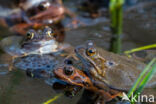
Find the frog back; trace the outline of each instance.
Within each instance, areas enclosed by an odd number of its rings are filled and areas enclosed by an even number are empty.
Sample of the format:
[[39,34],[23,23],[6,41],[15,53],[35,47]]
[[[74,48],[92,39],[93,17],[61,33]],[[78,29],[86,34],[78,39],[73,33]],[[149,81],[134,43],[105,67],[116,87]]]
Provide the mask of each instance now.
[[[103,79],[101,81],[105,82],[107,84],[111,87],[116,89],[125,90],[129,90],[133,85],[146,65],[146,64],[143,63],[137,60],[131,59],[133,58],[128,58],[128,57],[116,54],[109,52],[106,51],[100,48],[98,48],[98,52],[105,60],[106,58],[107,63],[111,62],[111,63],[115,64],[110,66],[105,69],[105,76],[101,78]],[[154,76],[150,82],[149,82],[147,87],[150,87],[154,85],[155,87],[156,83],[156,76]]]

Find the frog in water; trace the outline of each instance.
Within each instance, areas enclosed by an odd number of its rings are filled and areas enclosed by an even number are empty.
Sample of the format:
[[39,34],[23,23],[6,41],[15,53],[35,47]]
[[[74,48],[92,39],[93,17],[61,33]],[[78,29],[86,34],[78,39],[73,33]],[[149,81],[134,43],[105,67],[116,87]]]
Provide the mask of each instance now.
[[28,31],[26,36],[24,38],[20,36],[13,36],[5,38],[1,41],[1,46],[4,51],[9,54],[13,56],[25,56],[31,54],[46,54],[56,52],[62,49],[66,45],[62,46],[64,45],[60,43],[60,44],[56,41],[53,30],[51,28],[47,27],[45,27],[43,31],[43,33],[40,29],[37,33],[35,30],[30,30]]
[[[134,83],[135,81],[139,76],[141,72],[144,68],[146,64],[143,63],[137,60],[123,56],[111,53],[111,52],[104,51],[104,50],[99,48],[95,48],[95,46],[93,42],[92,41],[88,41],[86,44],[86,46],[78,46],[75,50],[76,53],[79,58],[86,67],[87,74],[93,79],[95,83],[102,82],[108,85],[109,87],[120,90],[129,90]],[[149,82],[147,87],[150,87],[155,86],[156,82],[156,77],[154,76],[152,80]]]
[[[80,46],[76,47],[75,51],[78,57],[82,62],[86,68],[80,71],[79,73],[80,70],[75,68],[76,67],[60,67],[55,70],[54,69],[54,74],[59,78],[62,80],[66,81],[71,84],[81,86],[86,88],[87,89],[97,92],[102,90],[103,91],[107,91],[107,93],[103,93],[103,94],[102,98],[106,97],[104,101],[108,101],[117,96],[123,96],[123,92],[128,92],[128,91],[132,86],[145,66],[145,64],[136,60],[131,59],[125,56],[123,56],[111,53],[99,48],[98,50],[94,46],[93,42],[89,41],[85,46]],[[146,87],[151,87],[155,86],[155,77],[156,79],[155,75],[151,81],[150,81]],[[116,94],[112,96],[109,95],[112,94]],[[70,71],[67,73],[66,72],[66,70]],[[88,76],[87,81],[86,80],[86,76],[87,78]],[[88,84],[88,83],[92,83],[93,84]],[[78,79],[78,81],[76,80],[74,79]],[[83,70],[85,73],[82,72]],[[71,74],[68,74],[70,72]],[[83,74],[87,73],[86,74],[86,75]]]
[[91,79],[85,74],[83,70],[78,69],[72,65],[68,65],[64,64],[64,65],[57,67],[54,71],[55,76],[59,79],[64,81],[72,85],[79,86],[88,90],[90,90],[94,92],[98,95],[98,99],[96,99],[96,104],[102,104],[113,99],[114,98],[118,96],[122,96],[123,93],[121,91],[117,91],[108,87],[108,86],[103,85],[102,87],[103,87],[102,89],[95,86]]
[[24,37],[18,36],[14,36],[8,37],[2,40],[1,43],[1,47],[3,50],[14,58],[18,57],[27,56],[31,54],[36,54],[40,55],[52,53],[54,54],[55,52],[56,54],[58,53],[62,50],[68,47],[70,45],[59,43],[57,42],[54,36],[54,33],[52,29],[48,27],[44,27],[46,28],[42,31],[44,32],[40,31],[37,32],[33,30],[30,30],[27,34],[27,36],[23,38]]
[[[39,0],[41,1],[36,3],[36,2],[28,0],[27,2],[24,2],[19,5],[21,5],[20,7],[22,8],[20,13],[11,14],[5,18],[5,17],[1,19],[2,23],[6,26],[7,25],[11,25],[8,27],[12,27],[10,29],[15,32],[22,35],[26,34],[27,30],[31,28],[38,29],[39,29],[46,25],[50,25],[59,30],[58,33],[58,41],[60,37],[61,38],[64,38],[64,35],[59,33],[63,33],[64,32],[64,28],[60,21],[63,19],[65,14],[69,14],[71,17],[75,18],[75,15],[68,10],[68,9],[64,7],[62,1],[60,0],[53,0],[53,2],[51,2],[48,0]],[[30,8],[31,3],[33,3],[33,4]],[[62,40],[64,39],[60,39],[60,41]],[[75,19],[72,20],[75,21]],[[37,4],[34,4],[35,3]]]

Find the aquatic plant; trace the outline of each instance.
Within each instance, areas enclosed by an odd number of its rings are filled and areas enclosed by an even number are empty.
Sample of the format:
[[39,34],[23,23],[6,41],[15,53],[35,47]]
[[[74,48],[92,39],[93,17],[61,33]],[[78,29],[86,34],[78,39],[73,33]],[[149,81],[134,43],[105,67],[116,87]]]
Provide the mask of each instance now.
[[[150,80],[154,75],[156,71],[156,58],[153,58],[151,62],[146,66],[136,81],[128,93],[128,95],[129,99],[130,99],[132,95],[137,99],[138,95],[142,92],[144,88]],[[131,102],[132,104],[136,104],[135,103],[132,99]]]
[[53,98],[52,98],[42,104],[49,104],[55,101],[62,96],[62,93],[57,95]]
[[110,50],[115,53],[120,53],[121,51],[121,38],[122,30],[123,14],[123,9],[122,9],[124,2],[124,0],[110,0],[109,11],[110,11],[111,25],[113,36],[112,35]]
[[131,55],[129,54],[136,52],[149,49],[156,48],[156,44],[150,44],[152,45],[148,45],[136,48],[126,51],[123,53],[129,57],[131,57]]

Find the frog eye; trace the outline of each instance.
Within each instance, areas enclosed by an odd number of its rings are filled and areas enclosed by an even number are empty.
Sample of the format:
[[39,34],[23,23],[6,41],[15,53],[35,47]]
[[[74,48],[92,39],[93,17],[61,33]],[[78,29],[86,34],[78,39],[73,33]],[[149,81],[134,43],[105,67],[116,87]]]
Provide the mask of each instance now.
[[94,48],[89,48],[89,50],[88,48],[86,52],[88,56],[92,56],[96,54],[96,49]]
[[69,66],[65,66],[67,67],[64,67],[64,74],[68,76],[72,75],[74,70],[73,71],[73,67]]
[[53,37],[54,36],[54,32],[52,30],[48,30],[46,33],[49,37]]
[[27,35],[27,39],[33,39],[35,33],[33,32],[29,32],[25,35]]
[[50,4],[50,2],[41,2],[38,7],[40,11],[41,10],[45,10],[45,9],[49,8]]

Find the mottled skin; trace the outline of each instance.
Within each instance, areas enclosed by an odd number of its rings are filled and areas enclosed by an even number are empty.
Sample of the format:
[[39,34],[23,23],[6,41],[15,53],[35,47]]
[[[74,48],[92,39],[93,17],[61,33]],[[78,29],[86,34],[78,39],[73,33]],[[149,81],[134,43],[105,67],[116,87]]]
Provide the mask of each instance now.
[[59,50],[63,49],[63,44],[59,44],[56,40],[54,36],[53,30],[50,29],[52,28],[46,27],[45,28],[43,31],[43,33],[41,30],[37,32],[33,30],[29,30],[27,34],[23,39],[23,37],[15,36],[10,37],[6,38],[4,38],[1,42],[1,47],[3,48],[6,53],[8,53],[13,56],[20,56],[32,54],[45,54],[59,51]]
[[51,54],[49,53],[55,54],[56,52],[56,54],[68,47],[70,45],[59,43],[57,42],[54,36],[53,30],[50,29],[52,28],[46,27],[45,28],[43,31],[44,32],[40,31],[37,32],[33,30],[28,31],[27,35],[23,38],[24,37],[14,36],[6,38],[1,41],[1,46],[4,51],[14,57],[13,58],[13,59],[19,57],[27,56],[33,54],[41,55],[46,54]]
[[57,33],[58,39],[59,37],[58,41],[63,41],[64,39],[64,34],[61,34],[64,32],[64,28],[60,22],[64,17],[65,14],[67,14],[71,16],[71,17],[75,17],[75,15],[68,10],[68,9],[64,7],[61,1],[62,0],[55,0],[52,2],[48,2],[50,1],[46,0],[39,3],[32,5],[32,7],[26,7],[30,5],[29,3],[31,3],[34,1],[23,4],[25,3],[19,5],[21,5],[21,12],[19,13],[12,14],[8,16],[5,18],[0,19],[1,23],[3,23],[2,25],[10,27],[11,30],[19,34],[23,34],[22,35],[26,34],[27,30],[31,28],[36,29],[40,29],[45,26],[48,25],[52,26],[53,24],[56,29],[60,28],[59,29],[59,32]]
[[99,88],[95,86],[94,85],[91,80],[83,71],[76,68],[70,65],[63,65],[59,67],[54,70],[54,73],[57,78],[66,82],[72,85],[79,86],[80,86],[88,90],[90,90],[96,93],[97,95],[98,93],[98,99],[95,100],[98,100],[94,103],[99,104],[103,104],[108,101],[109,101],[118,96],[122,96],[122,92],[117,91],[109,88],[110,87],[104,86],[103,85],[103,89]]
[[[104,103],[111,100],[112,99],[117,96],[123,96],[123,92],[128,92],[128,91],[132,86],[145,66],[145,64],[139,61],[123,56],[111,53],[99,48],[95,48],[93,42],[89,41],[85,45],[76,47],[75,51],[77,55],[77,56],[81,61],[84,66],[84,67],[81,68],[84,70],[80,70],[70,65],[69,66],[65,65],[61,66],[54,70],[54,73],[59,79],[71,84],[83,87],[89,90],[94,91],[99,93],[99,97],[96,103]],[[155,76],[149,83],[147,87],[151,87],[155,86]]]
[[[79,59],[81,60],[85,67],[85,71],[86,71],[88,75],[92,80],[95,84],[96,86],[100,87],[102,83],[114,89],[128,91],[132,86],[145,66],[145,64],[141,62],[128,57],[115,54],[105,51],[104,50],[99,48],[95,48],[94,43],[90,41],[85,44],[87,45],[82,46],[78,46],[75,50],[76,53]],[[147,86],[150,87],[155,86],[156,82],[156,77],[154,76],[152,80],[149,82]]]

